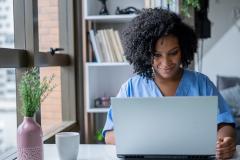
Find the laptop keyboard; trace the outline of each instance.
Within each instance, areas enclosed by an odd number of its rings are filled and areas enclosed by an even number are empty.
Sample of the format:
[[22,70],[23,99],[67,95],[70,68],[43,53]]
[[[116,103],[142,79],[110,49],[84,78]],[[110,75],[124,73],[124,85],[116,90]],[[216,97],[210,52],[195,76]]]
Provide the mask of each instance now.
[[211,156],[195,155],[171,155],[151,156],[136,155],[132,155],[130,156],[126,156],[122,159],[127,160],[152,160],[150,159],[155,160],[164,160],[162,159],[167,160],[211,160],[215,159],[215,156]]

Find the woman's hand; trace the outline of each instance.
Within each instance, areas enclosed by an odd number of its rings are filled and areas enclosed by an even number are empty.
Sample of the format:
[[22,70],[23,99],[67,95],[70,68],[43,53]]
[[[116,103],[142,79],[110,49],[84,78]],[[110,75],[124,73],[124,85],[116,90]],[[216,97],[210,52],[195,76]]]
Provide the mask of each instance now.
[[232,158],[236,150],[236,146],[235,139],[232,137],[224,137],[222,138],[218,138],[216,146],[216,158],[219,159],[227,159]]

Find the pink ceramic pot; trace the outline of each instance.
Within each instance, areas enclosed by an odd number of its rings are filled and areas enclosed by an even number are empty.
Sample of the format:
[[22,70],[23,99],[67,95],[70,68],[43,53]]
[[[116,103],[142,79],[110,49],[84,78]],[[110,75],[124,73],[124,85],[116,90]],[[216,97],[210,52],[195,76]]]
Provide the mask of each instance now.
[[33,118],[31,117],[24,117],[24,118],[23,122],[19,125],[17,132],[17,144],[18,160],[43,160],[43,147],[42,134],[42,130],[39,124],[35,122]]

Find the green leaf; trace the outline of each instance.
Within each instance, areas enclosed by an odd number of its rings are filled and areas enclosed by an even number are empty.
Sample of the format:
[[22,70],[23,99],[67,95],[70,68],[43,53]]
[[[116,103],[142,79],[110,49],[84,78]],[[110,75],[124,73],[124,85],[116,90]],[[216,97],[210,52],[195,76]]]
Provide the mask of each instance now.
[[191,17],[189,12],[190,8],[196,9],[198,10],[200,9],[200,5],[199,0],[182,0],[181,11],[183,15],[187,17]]
[[26,71],[23,75],[19,85],[18,88],[19,93],[22,104],[21,110],[21,114],[24,116],[29,117],[33,117],[35,113],[39,110],[40,104],[47,96],[56,86],[57,85],[53,84],[52,83],[54,79],[54,75],[52,75],[49,77],[43,77],[43,79],[44,80],[40,81],[39,70],[36,66],[28,71]]
[[104,140],[104,136],[103,138],[102,133],[103,129],[99,129],[101,130],[97,130],[96,135],[96,140],[99,142],[103,142]]

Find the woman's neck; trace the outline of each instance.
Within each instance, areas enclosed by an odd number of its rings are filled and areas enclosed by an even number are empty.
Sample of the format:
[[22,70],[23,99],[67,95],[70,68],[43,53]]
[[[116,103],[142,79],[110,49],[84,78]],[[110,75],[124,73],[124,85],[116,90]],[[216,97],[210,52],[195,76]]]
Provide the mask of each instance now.
[[159,77],[156,76],[154,79],[155,84],[156,84],[163,96],[175,96],[176,94],[177,89],[178,87],[183,74],[183,69],[179,69],[179,72],[175,75],[177,76],[175,76],[170,79],[166,79]]
[[155,83],[160,84],[164,84],[173,83],[180,82],[181,79],[183,74],[183,70],[181,67],[176,74],[176,75],[170,78],[164,78],[159,75],[155,75],[154,79]]

